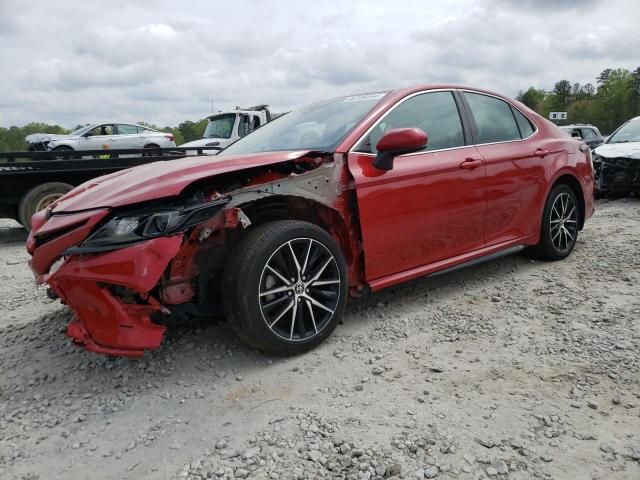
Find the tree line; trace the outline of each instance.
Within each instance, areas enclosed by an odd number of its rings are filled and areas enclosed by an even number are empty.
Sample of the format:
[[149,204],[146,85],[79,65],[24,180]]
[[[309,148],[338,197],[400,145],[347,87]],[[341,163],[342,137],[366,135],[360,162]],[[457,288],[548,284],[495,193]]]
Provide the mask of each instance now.
[[[549,91],[532,86],[518,94],[516,98],[546,118],[553,111],[568,111],[567,123],[589,123],[598,127],[603,134],[610,133],[627,120],[640,114],[640,66],[633,71],[625,69],[605,69],[595,78],[596,84],[588,83],[583,85],[564,79],[556,82],[553,89]],[[8,128],[0,127],[0,151],[18,151],[26,149],[25,136],[34,133],[66,134],[72,132],[60,126],[37,122],[33,122],[21,127],[13,126]],[[176,127],[161,127],[143,122],[138,123],[155,129],[173,134],[177,145],[201,138],[207,123],[206,118],[197,121],[185,120]],[[78,124],[74,130],[83,126]]]
[[633,71],[625,69],[605,69],[595,78],[596,84],[588,83],[583,85],[564,79],[556,82],[553,89],[549,92],[532,86],[525,91],[519,91],[517,99],[546,118],[553,111],[567,112],[567,120],[562,123],[589,123],[597,126],[603,134],[609,134],[628,119],[640,115],[640,66]]

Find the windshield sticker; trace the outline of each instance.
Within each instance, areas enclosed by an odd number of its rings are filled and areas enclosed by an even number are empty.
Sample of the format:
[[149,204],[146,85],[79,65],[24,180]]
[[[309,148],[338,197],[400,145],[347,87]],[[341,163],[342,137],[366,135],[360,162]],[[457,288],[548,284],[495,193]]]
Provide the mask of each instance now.
[[382,92],[378,93],[374,93],[358,95],[346,97],[342,103],[363,101],[378,100],[385,96],[389,92]]

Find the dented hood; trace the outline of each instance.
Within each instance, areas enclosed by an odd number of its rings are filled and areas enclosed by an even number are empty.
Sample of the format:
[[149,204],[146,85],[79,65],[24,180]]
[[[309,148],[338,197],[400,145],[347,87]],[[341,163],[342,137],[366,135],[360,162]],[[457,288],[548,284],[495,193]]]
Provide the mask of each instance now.
[[78,211],[101,208],[113,208],[180,194],[187,186],[196,181],[225,173],[261,166],[286,162],[300,158],[309,153],[308,151],[288,151],[232,156],[203,156],[150,163],[93,179],[75,188],[54,204],[52,210],[57,213]]
[[640,160],[640,142],[629,142],[625,143],[620,143],[602,144],[594,150],[594,153],[606,158],[616,158],[620,157]]
[[71,138],[70,135],[60,134],[34,133],[36,134],[31,134],[25,137],[25,141],[28,143],[35,143],[55,140]]

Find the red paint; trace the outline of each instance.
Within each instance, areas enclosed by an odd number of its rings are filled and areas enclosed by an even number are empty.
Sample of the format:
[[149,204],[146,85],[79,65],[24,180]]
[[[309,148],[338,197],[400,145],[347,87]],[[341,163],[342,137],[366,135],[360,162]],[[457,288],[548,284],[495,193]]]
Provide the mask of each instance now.
[[420,148],[425,146],[428,140],[427,135],[421,130],[417,128],[397,128],[389,131],[380,139],[376,147],[378,151],[388,151],[401,150],[411,148]]
[[185,188],[195,181],[222,174],[261,166],[282,163],[305,156],[306,151],[255,154],[249,157],[233,156],[225,157],[205,156],[167,161],[161,161],[143,165],[93,179],[75,188],[55,203],[54,212],[70,212],[86,210],[90,204],[91,208],[124,206],[160,198],[178,195]]
[[368,281],[454,256],[461,251],[470,251],[484,246],[484,232],[486,217],[486,180],[484,167],[471,170],[460,169],[460,163],[465,157],[479,155],[474,146],[461,149],[396,157],[393,169],[379,176],[380,170],[372,165],[374,158],[371,154],[349,154],[349,167],[356,181],[356,190],[360,215],[360,224],[365,254],[365,279]]
[[[182,235],[159,238],[123,249],[96,255],[73,255],[54,273],[47,280],[55,293],[69,305],[75,315],[75,322],[82,325],[68,328],[67,333],[76,342],[91,350],[120,355],[126,350],[129,356],[140,356],[144,350],[156,348],[160,345],[165,328],[151,322],[150,314],[167,310],[148,293],[158,282],[165,269],[180,247]],[[124,286],[140,294],[144,304],[126,304],[109,290],[109,285]]]
[[[411,94],[432,89],[457,89],[447,84],[416,87],[390,92],[343,140],[333,153],[335,193],[314,215],[340,243],[347,259],[351,294],[356,295],[364,289],[376,290],[463,263],[512,246],[535,244],[539,239],[543,205],[551,188],[560,177],[568,175],[581,186],[586,219],[594,212],[594,180],[590,163],[576,141],[566,137],[556,127],[521,104],[499,96],[526,114],[535,124],[537,133],[525,140],[398,155],[389,171],[373,167],[374,154],[350,152],[358,140],[397,103]],[[33,256],[30,264],[39,281],[46,281],[74,312],[76,318],[68,327],[67,334],[89,351],[135,357],[160,344],[165,328],[153,322],[155,316],[167,312],[166,307],[194,301],[198,277],[204,264],[244,233],[240,218],[242,206],[230,207],[183,234],[158,238],[110,252],[69,256],[58,270],[49,275],[49,269],[66,248],[82,243],[109,214],[111,209],[148,201],[177,197],[194,182],[205,186],[207,179],[232,172],[247,172],[243,186],[259,185],[289,178],[269,166],[300,161],[316,167],[322,160],[307,156],[307,152],[272,152],[241,157],[206,157],[149,164],[96,179],[73,190],[46,211],[36,214],[26,248]],[[378,145],[382,150],[400,148],[426,139],[428,132],[408,129],[387,133]],[[212,197],[225,194],[224,185],[217,184],[208,194]],[[304,207],[306,201],[289,201],[291,211]]]

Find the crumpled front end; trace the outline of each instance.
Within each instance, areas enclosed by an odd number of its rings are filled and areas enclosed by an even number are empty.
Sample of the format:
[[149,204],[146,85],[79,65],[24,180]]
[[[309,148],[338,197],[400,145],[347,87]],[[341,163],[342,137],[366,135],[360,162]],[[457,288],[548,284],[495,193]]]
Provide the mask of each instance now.
[[630,158],[624,157],[608,158],[598,155],[594,162],[596,185],[597,192],[601,194],[623,195],[632,192],[640,193],[640,158]]
[[67,327],[67,333],[75,343],[83,346],[88,350],[100,353],[136,357],[141,356],[145,350],[157,348],[162,340],[165,327],[154,322],[153,317],[167,313],[167,309],[148,292],[158,283],[168,264],[178,251],[182,240],[182,233],[169,237],[157,238],[119,250],[95,255],[71,255],[59,269],[47,279],[52,289],[74,312],[76,319]]
[[[105,208],[81,213],[50,216],[49,212],[42,212],[34,216],[34,227],[27,242],[27,248],[32,257],[30,264],[39,283],[47,283],[51,289],[74,313],[74,319],[67,329],[67,333],[75,343],[93,352],[123,356],[139,357],[148,349],[158,348],[166,328],[153,322],[153,316],[167,314],[167,309],[149,293],[159,281],[168,264],[180,249],[183,234],[156,238],[124,248],[102,253],[65,255],[65,251],[86,239],[94,228],[109,212]],[[54,264],[59,267],[53,271]]]
[[[227,261],[244,232],[251,224],[287,218],[308,220],[323,225],[341,244],[350,265],[349,271],[353,288],[360,288],[357,247],[349,230],[347,173],[341,156],[302,152],[289,161],[263,165],[251,164],[252,168],[201,178],[186,177],[179,190],[173,183],[162,189],[162,197],[148,198],[157,176],[137,188],[127,196],[135,201],[122,206],[120,197],[108,199],[114,183],[127,184],[126,189],[135,189],[132,181],[112,176],[73,190],[46,211],[34,214],[27,249],[32,256],[30,264],[38,282],[48,284],[54,294],[67,304],[74,314],[74,319],[66,330],[75,343],[93,352],[122,356],[139,357],[146,351],[160,346],[166,327],[196,318],[209,318],[219,313],[224,294],[221,290],[221,281]],[[75,207],[111,203],[110,207],[71,211]],[[131,175],[140,176],[140,170],[131,170]]]

